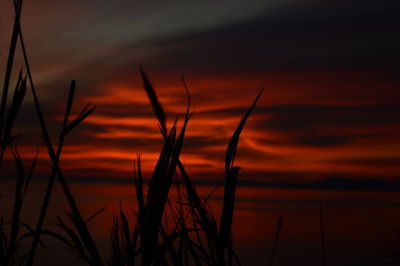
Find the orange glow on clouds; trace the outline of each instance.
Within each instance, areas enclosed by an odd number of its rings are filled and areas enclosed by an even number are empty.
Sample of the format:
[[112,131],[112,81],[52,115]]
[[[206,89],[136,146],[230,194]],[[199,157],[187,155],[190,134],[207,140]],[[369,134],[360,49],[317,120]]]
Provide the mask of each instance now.
[[[297,173],[305,173],[299,178],[305,181],[344,175],[353,178],[371,178],[382,177],[392,179],[400,172],[400,167],[391,161],[400,160],[400,142],[397,137],[400,132],[400,127],[394,122],[400,115],[397,109],[389,115],[382,111],[380,106],[391,108],[391,98],[381,98],[373,105],[374,95],[360,99],[352,93],[346,93],[349,85],[363,86],[349,73],[321,73],[307,74],[283,73],[266,76],[255,74],[233,77],[195,76],[187,81],[191,95],[193,115],[188,125],[182,158],[189,172],[199,179],[211,179],[203,176],[223,176],[224,155],[227,144],[241,117],[258,92],[262,80],[269,79],[263,95],[254,112],[247,122],[240,139],[236,164],[242,167],[242,180],[275,181],[290,179],[296,180]],[[141,153],[144,171],[149,172],[154,167],[162,144],[162,139],[146,95],[139,79],[133,81],[109,82],[98,86],[95,93],[79,99],[79,106],[84,102],[91,102],[97,106],[96,111],[69,137],[62,156],[63,169],[74,171],[74,175],[107,176],[115,172],[119,176],[130,176],[134,159]],[[153,82],[168,117],[167,121],[169,128],[177,116],[185,111],[187,99],[180,79],[173,80],[169,77]],[[62,117],[62,108],[57,106],[58,113],[50,117],[50,121],[60,124]],[[18,147],[27,156],[34,156],[36,148],[32,146]],[[348,83],[338,81],[340,76],[349,79]],[[43,149],[40,157],[45,160],[47,152]],[[383,84],[383,90],[391,91],[391,87]],[[285,178],[274,173],[286,173]],[[246,173],[251,173],[251,177],[246,177]],[[334,91],[333,86],[340,86]]]

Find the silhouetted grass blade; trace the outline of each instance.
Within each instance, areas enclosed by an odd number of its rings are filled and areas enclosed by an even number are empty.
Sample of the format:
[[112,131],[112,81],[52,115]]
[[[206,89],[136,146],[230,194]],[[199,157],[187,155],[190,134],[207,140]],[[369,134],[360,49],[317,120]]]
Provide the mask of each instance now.
[[9,108],[7,113],[4,131],[3,146],[2,148],[5,149],[7,145],[9,145],[11,141],[12,137],[12,130],[14,122],[20,109],[27,90],[26,83],[26,79],[21,79],[18,83],[16,88],[15,89],[11,104]]
[[23,0],[19,0],[14,2],[15,8],[15,17],[13,29],[9,51],[8,56],[6,69],[4,79],[2,95],[0,106],[0,143],[4,142],[3,141],[3,132],[5,120],[5,116],[9,86],[11,78],[13,66],[14,59],[16,48],[20,26],[20,18],[22,10],[22,6]]
[[232,223],[234,207],[236,186],[237,182],[237,178],[239,173],[240,168],[233,166],[240,134],[243,129],[246,122],[258,101],[263,91],[261,90],[252,104],[242,118],[231,138],[228,145],[225,158],[225,177],[224,198],[221,217],[220,222],[219,233],[218,256],[218,260],[220,264],[225,264],[224,251],[227,247],[230,241]]
[[22,72],[20,72],[18,79],[17,84],[15,88],[11,104],[8,109],[5,121],[3,139],[1,144],[0,159],[0,168],[2,162],[5,151],[8,145],[10,145],[13,139],[12,134],[12,129],[16,118],[20,109],[27,90],[26,83],[26,79],[22,77]]
[[[70,239],[71,240],[66,243],[70,243],[69,248],[70,250],[83,260],[87,262],[88,264],[93,265],[92,263],[94,263],[92,261],[86,253],[84,246],[84,245],[81,241],[79,235],[74,232],[73,228],[72,228],[68,226],[58,217],[57,218],[58,222],[57,224],[60,228],[64,230],[64,231]],[[75,222],[72,214],[69,214],[69,218],[71,219],[74,224]]]
[[279,240],[281,231],[282,230],[283,222],[282,216],[279,216],[277,223],[276,232],[275,231],[275,236],[272,248],[269,262],[269,266],[273,266],[274,260],[276,256],[276,252],[278,245]]
[[71,83],[69,91],[69,93],[66,107],[65,116],[64,114],[63,130],[61,131],[65,131],[66,127],[67,127],[70,114],[72,108],[75,91],[76,86],[76,82],[73,80]]
[[102,207],[102,208],[95,212],[95,213],[85,220],[86,225],[88,223],[100,214],[105,211],[106,207]]
[[[66,126],[62,134],[63,135],[65,136],[66,135],[76,127],[85,119],[94,111],[96,107],[94,106],[89,109],[86,107],[77,118],[74,119],[70,124]],[[89,110],[86,110],[87,109]]]
[[227,175],[229,175],[230,170],[233,166],[235,156],[240,134],[243,129],[246,122],[248,118],[252,112],[258,101],[261,96],[263,89],[258,93],[258,94],[256,98],[252,104],[242,118],[236,129],[229,142],[226,153],[225,160],[225,170]]
[[149,98],[154,112],[160,124],[162,130],[165,134],[167,132],[166,125],[166,117],[163,109],[160,103],[153,87],[151,83],[147,77],[143,69],[140,66],[140,70],[143,82],[144,88]]
[[11,224],[11,230],[8,247],[7,254],[6,263],[11,264],[15,263],[15,255],[17,247],[17,239],[20,226],[20,216],[23,203],[23,192],[26,180],[25,169],[21,158],[17,151],[13,151],[14,162],[15,162],[17,172],[16,179],[16,186],[14,192],[14,203],[12,219]]

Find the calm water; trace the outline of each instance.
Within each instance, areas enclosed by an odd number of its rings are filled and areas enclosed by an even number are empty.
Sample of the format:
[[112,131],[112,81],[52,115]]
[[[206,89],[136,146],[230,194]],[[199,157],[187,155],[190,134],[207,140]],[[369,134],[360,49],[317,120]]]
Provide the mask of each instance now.
[[[398,265],[398,261],[383,246],[391,246],[400,248],[400,241],[397,245],[390,240],[395,236],[387,227],[390,226],[400,228],[400,192],[345,191],[329,190],[283,189],[247,187],[240,187],[237,192],[237,200],[234,223],[234,245],[243,265],[267,265],[270,255],[278,216],[283,216],[283,226],[279,241],[274,265],[321,265],[321,250],[319,213],[320,203],[323,203],[323,216],[325,229],[327,265]],[[104,256],[108,256],[107,241],[113,214],[117,212],[120,205],[133,217],[130,209],[135,208],[133,188],[129,185],[97,184],[75,184],[71,186],[84,215],[88,217],[102,207],[107,207],[106,211],[89,224],[96,238]],[[41,249],[36,265],[81,265],[80,261],[76,259],[54,240],[45,238],[46,247]],[[37,212],[44,190],[43,183],[32,184],[24,211],[24,220],[31,224],[36,220]],[[55,216],[65,217],[66,205],[61,191],[58,187],[54,194],[47,220],[47,228],[54,228]],[[12,186],[2,184],[1,189],[4,193],[1,203],[2,213],[9,214],[11,192]],[[221,203],[222,189],[217,189],[209,202],[218,217]],[[201,195],[205,196],[214,188],[200,185],[198,189]],[[176,199],[174,190],[170,197]]]

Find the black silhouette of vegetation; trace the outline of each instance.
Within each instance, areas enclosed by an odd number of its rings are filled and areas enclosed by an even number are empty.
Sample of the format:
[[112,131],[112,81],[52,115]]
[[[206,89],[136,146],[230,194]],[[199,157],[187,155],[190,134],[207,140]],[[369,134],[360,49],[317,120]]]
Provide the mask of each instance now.
[[[241,131],[261,95],[261,91],[240,122],[230,141],[226,152],[224,198],[219,225],[205,201],[201,200],[180,159],[186,128],[191,116],[190,109],[190,98],[185,81],[184,85],[189,99],[182,126],[178,129],[179,117],[169,130],[166,124],[167,117],[158,99],[156,93],[144,70],[140,68],[144,87],[159,124],[161,137],[165,140],[146,192],[144,188],[140,157],[135,162],[134,177],[138,207],[134,224],[129,223],[123,209],[114,219],[114,223],[110,233],[110,255],[108,260],[104,261],[100,254],[95,240],[89,230],[88,223],[105,208],[97,212],[88,219],[84,219],[67,183],[60,165],[60,159],[66,136],[96,109],[88,104],[76,118],[70,121],[70,116],[74,99],[76,83],[72,81],[69,91],[62,127],[58,140],[58,146],[55,147],[49,133],[45,118],[34,83],[20,23],[23,0],[15,0],[14,4],[15,10],[15,19],[4,80],[2,99],[0,109],[0,166],[6,150],[13,142],[12,132],[13,124],[22,104],[28,87],[32,92],[35,108],[50,161],[52,169],[38,216],[38,221],[33,228],[19,220],[26,192],[36,164],[37,157],[33,160],[28,172],[16,148],[11,146],[16,168],[16,182],[13,212],[11,223],[6,223],[1,217],[0,224],[0,265],[34,265],[35,255],[43,235],[49,235],[58,239],[71,251],[89,265],[160,265],[169,262],[175,265],[185,265],[191,263],[198,265],[232,265],[233,261],[240,262],[232,249],[232,226],[237,178],[240,168],[233,164]],[[60,183],[70,210],[67,214],[68,221],[57,216],[57,222],[60,232],[49,231],[44,228],[44,223],[56,180]],[[22,52],[26,74],[20,71],[11,103],[7,109],[7,101],[15,54],[17,49],[18,41]],[[170,188],[174,185],[174,177],[179,171],[184,187],[183,191],[178,185],[179,203],[172,203],[169,199]],[[32,240],[30,248],[22,251],[19,242],[27,238]],[[174,223],[167,224],[164,219],[167,208],[173,215]],[[21,227],[28,231],[22,234]]]
[[[66,137],[88,117],[96,108],[88,103],[74,119],[70,118],[74,100],[76,87],[75,81],[71,82],[61,131],[58,136],[58,146],[54,145],[49,133],[44,114],[34,83],[20,23],[23,0],[13,0],[15,11],[15,18],[4,77],[0,108],[0,169],[7,149],[11,153],[15,166],[15,172],[13,176],[15,181],[14,202],[12,209],[11,221],[6,221],[0,216],[0,266],[23,265],[32,266],[43,235],[51,236],[59,240],[70,251],[88,265],[97,266],[108,265],[112,266],[189,265],[216,265],[220,266],[241,265],[240,261],[233,248],[232,222],[234,218],[235,196],[240,167],[235,165],[235,157],[241,132],[262,94],[261,90],[240,121],[227,146],[225,158],[225,175],[221,217],[216,217],[205,199],[200,197],[180,158],[185,137],[186,128],[191,118],[190,94],[183,78],[183,84],[187,94],[187,107],[183,117],[177,117],[171,127],[167,128],[167,116],[145,71],[140,68],[143,85],[159,125],[160,132],[164,142],[146,190],[140,155],[135,161],[133,175],[137,206],[134,219],[129,219],[122,208],[115,216],[109,239],[110,251],[108,258],[101,256],[95,239],[90,231],[89,222],[104,210],[103,208],[85,219],[67,183],[60,164],[60,160]],[[37,163],[37,155],[27,167],[13,144],[13,126],[29,87],[32,93],[36,112],[51,165],[51,172],[38,214],[38,220],[33,227],[21,220],[22,206]],[[58,232],[43,228],[54,189],[55,181],[60,183],[69,208],[66,218],[57,217]],[[24,61],[24,71],[19,71],[11,102],[8,102],[15,56],[19,43]],[[273,266],[283,223],[281,216],[279,217],[268,265]],[[321,255],[321,264],[326,265],[326,253],[322,205],[320,211]],[[170,201],[171,186],[176,186],[178,202]],[[400,257],[397,246],[390,246],[389,249],[396,257]],[[24,249],[20,244],[23,239],[30,239],[30,246]],[[392,228],[397,245],[400,233],[397,229]],[[166,217],[167,211],[172,218]]]

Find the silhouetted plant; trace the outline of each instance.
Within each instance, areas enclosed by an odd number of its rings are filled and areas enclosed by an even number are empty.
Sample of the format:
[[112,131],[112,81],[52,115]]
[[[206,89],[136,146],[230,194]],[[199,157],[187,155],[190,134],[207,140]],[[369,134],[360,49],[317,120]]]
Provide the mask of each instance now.
[[[84,219],[66,181],[60,165],[60,160],[66,136],[91,114],[96,109],[88,104],[72,122],[69,121],[75,94],[75,81],[71,82],[61,131],[58,138],[58,147],[53,145],[34,83],[21,28],[19,21],[22,8],[22,0],[14,0],[15,18],[5,76],[0,111],[0,166],[6,150],[13,139],[12,130],[15,119],[20,109],[29,84],[33,97],[35,109],[51,163],[52,169],[35,228],[31,228],[20,220],[24,200],[37,158],[33,162],[28,173],[17,150],[12,150],[16,168],[16,184],[13,211],[9,237],[5,228],[9,224],[0,219],[0,265],[26,264],[33,265],[40,238],[44,234],[52,236],[63,242],[66,247],[89,265],[137,265],[139,260],[142,266],[165,264],[168,260],[175,265],[185,265],[192,261],[195,265],[232,265],[234,260],[238,260],[232,248],[232,224],[235,202],[235,194],[239,168],[233,164],[241,131],[260,97],[261,91],[243,117],[228,144],[225,160],[224,198],[219,223],[205,201],[200,198],[180,159],[186,128],[191,116],[190,109],[190,97],[185,83],[183,79],[188,98],[188,103],[181,128],[177,128],[178,118],[169,130],[166,124],[167,117],[151,83],[142,68],[140,71],[145,89],[157,119],[164,142],[157,163],[150,179],[147,191],[144,190],[140,156],[135,163],[134,177],[138,207],[135,222],[130,224],[123,210],[116,215],[110,233],[110,256],[106,264],[101,257],[95,241],[89,230],[88,222],[105,209],[100,210],[87,219]],[[63,233],[46,230],[44,224],[54,185],[58,179],[71,211],[67,213],[68,222],[57,216],[57,225]],[[20,70],[11,104],[7,110],[7,99],[18,38],[20,43],[27,75],[25,78]],[[178,203],[169,202],[169,195],[176,172],[180,172],[185,192],[178,187]],[[19,240],[32,237],[32,243],[27,253],[18,257]],[[167,208],[172,213],[173,223],[168,227],[164,219]],[[29,231],[21,237],[20,232],[21,225]]]

